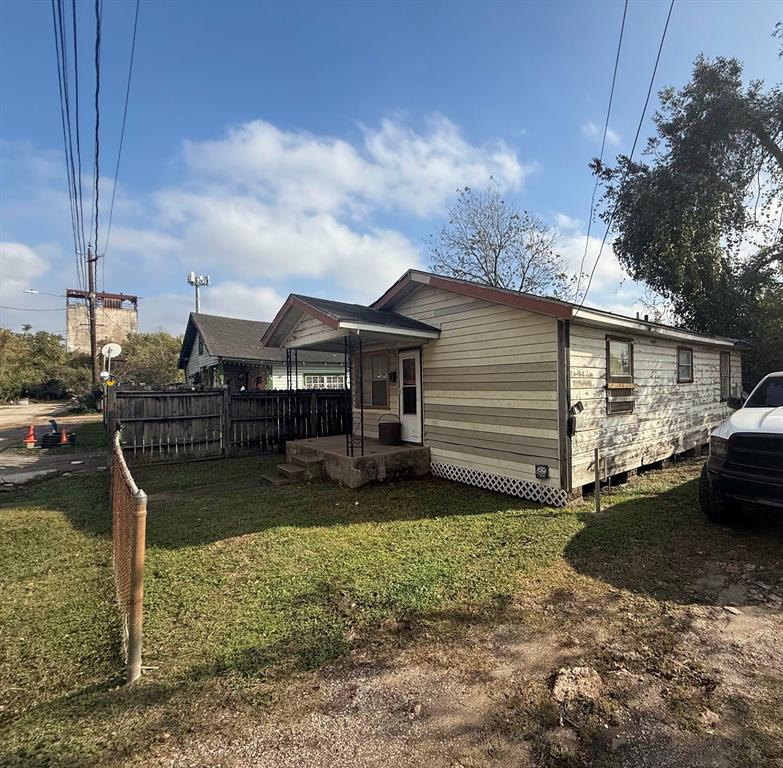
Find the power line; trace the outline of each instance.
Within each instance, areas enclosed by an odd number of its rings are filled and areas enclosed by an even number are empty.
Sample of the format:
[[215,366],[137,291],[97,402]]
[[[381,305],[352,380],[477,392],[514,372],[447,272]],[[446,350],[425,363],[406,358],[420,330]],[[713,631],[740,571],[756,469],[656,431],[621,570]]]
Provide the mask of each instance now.
[[128,74],[119,144],[114,179],[111,201],[108,219],[106,239],[102,255],[105,256],[108,246],[112,223],[114,206],[116,194],[118,177],[122,152],[126,122],[134,59],[140,3],[140,0],[137,0],[134,21]]
[[[615,89],[619,61],[622,44],[628,5],[628,0],[625,0],[620,32],[614,65],[609,100],[606,115],[599,158],[599,165],[602,161],[605,149],[609,123]],[[597,175],[591,197],[585,245],[577,277],[577,284],[575,297],[579,297],[584,264],[588,251],[594,211],[596,194],[600,180]]]
[[[623,176],[620,182],[621,187],[627,176],[629,165],[633,158],[643,124],[652,91],[666,36],[674,5],[674,0],[671,0],[666,20],[649,84],[646,97],[632,146]],[[596,260],[591,271],[586,289],[578,308],[577,313],[582,309],[590,289],[593,278],[611,229],[618,203],[616,201],[608,219],[606,230],[603,237]]]
[[32,312],[62,312],[63,307],[55,308],[27,308],[8,306],[4,305],[0,305],[0,309],[17,311]]
[[[102,0],[95,0],[95,14],[96,28],[94,61],[95,59],[95,97],[94,101],[95,113],[95,141],[93,187],[93,220],[95,237],[93,241],[96,253],[95,258],[97,258],[97,250],[99,226],[99,182],[100,176],[99,165],[100,143],[100,70],[101,36],[102,10]],[[93,228],[91,224],[91,235]]]
[[76,0],[72,0],[72,18],[74,57],[75,102],[76,134],[78,182],[78,208],[81,225],[82,253],[84,253],[84,244],[85,240],[84,225],[82,181],[82,169],[80,139],[80,123],[79,90],[78,50],[77,29],[77,21]]
[[77,270],[77,280],[82,288],[81,257],[80,258],[81,245],[77,216],[75,194],[75,186],[72,179],[72,158],[69,148],[68,137],[70,133],[69,113],[67,106],[67,70],[63,65],[66,61],[64,47],[64,37],[62,33],[62,9],[60,0],[52,0],[52,12],[58,80],[60,107],[68,193]]

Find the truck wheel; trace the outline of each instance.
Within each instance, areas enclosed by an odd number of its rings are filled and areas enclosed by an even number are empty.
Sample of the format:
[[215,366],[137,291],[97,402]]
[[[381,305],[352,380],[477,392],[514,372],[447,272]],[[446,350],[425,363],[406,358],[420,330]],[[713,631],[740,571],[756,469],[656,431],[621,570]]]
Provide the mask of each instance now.
[[713,488],[709,480],[706,465],[702,471],[699,486],[699,501],[701,510],[708,518],[714,522],[725,524],[730,524],[738,522],[740,507],[738,503],[723,496],[719,490]]

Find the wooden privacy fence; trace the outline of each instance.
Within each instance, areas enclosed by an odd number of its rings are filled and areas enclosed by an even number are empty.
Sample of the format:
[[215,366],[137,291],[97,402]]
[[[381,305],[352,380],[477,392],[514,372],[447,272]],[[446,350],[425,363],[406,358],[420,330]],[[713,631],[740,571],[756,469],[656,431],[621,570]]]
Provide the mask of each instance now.
[[106,424],[109,436],[113,434],[117,423],[122,425],[122,442],[127,457],[135,462],[161,462],[216,458],[282,450],[287,440],[343,434],[350,427],[350,406],[346,390],[287,390],[231,393],[224,389],[199,391],[180,390],[152,391],[110,390],[106,402]]

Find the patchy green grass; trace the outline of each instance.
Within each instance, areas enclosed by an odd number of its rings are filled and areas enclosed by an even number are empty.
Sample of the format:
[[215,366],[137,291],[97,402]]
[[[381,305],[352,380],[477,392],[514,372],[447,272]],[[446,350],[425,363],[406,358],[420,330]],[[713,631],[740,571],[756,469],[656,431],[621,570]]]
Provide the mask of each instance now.
[[[122,688],[118,622],[113,604],[107,478],[60,478],[0,501],[0,705],[0,763],[80,765],[98,758],[103,765],[123,762],[166,732],[183,729],[204,700],[225,707],[255,707],[276,695],[277,679],[325,664],[358,644],[378,641],[387,626],[427,620],[452,611],[473,619],[498,613],[522,591],[528,578],[560,565],[633,589],[633,571],[644,574],[644,562],[664,565],[676,542],[695,542],[713,534],[695,509],[694,466],[658,475],[614,493],[609,504],[628,513],[590,518],[586,503],[571,509],[548,509],[481,490],[432,479],[372,486],[354,492],[326,484],[255,488],[151,502],[148,514],[145,592],[144,663],[149,667],[140,686]],[[138,483],[150,494],[214,483],[246,482],[272,466],[274,459],[249,458],[134,470]],[[630,547],[635,554],[634,565],[624,565]]]

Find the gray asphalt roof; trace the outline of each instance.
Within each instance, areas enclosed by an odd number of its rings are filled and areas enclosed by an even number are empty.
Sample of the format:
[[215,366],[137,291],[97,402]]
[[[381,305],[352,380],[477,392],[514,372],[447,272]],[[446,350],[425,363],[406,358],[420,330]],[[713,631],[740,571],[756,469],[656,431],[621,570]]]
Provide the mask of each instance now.
[[[200,332],[210,355],[226,359],[267,361],[273,362],[286,360],[286,349],[263,347],[260,341],[270,324],[269,322],[242,319],[199,313],[191,313],[184,339],[180,360],[181,368],[190,351],[196,331]],[[322,364],[326,363],[343,364],[342,355],[324,352],[298,351],[298,359],[300,363]]]
[[438,329],[419,321],[391,311],[373,309],[366,306],[294,294],[297,298],[320,311],[342,321],[371,324],[431,332],[438,332]]

